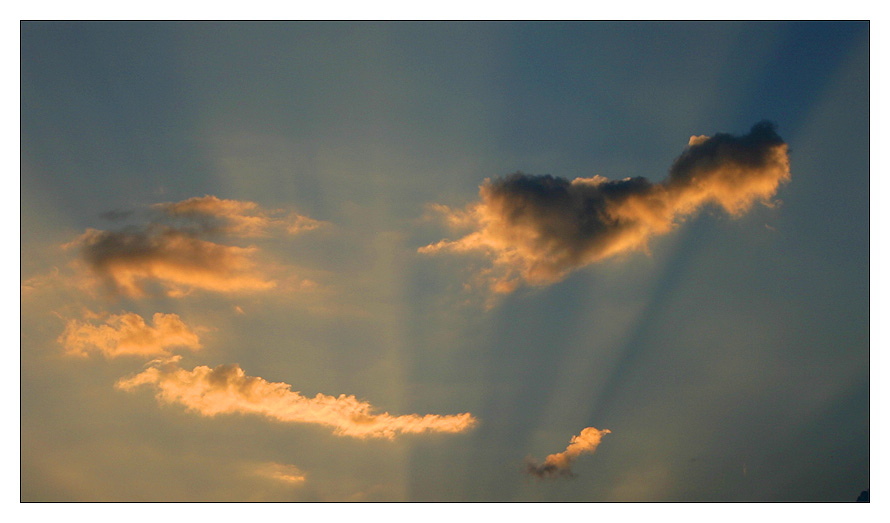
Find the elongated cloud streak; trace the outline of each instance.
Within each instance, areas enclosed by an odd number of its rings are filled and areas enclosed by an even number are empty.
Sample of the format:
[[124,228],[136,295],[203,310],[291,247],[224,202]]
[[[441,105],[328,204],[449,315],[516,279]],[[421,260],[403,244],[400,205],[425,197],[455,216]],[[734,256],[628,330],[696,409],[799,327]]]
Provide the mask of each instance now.
[[257,249],[253,247],[229,246],[199,239],[180,231],[162,226],[153,226],[143,230],[105,231],[89,229],[70,245],[78,246],[88,267],[112,292],[137,297],[145,295],[145,283],[154,281],[160,283],[171,296],[183,295],[194,288],[220,292],[269,289],[275,286],[275,282],[268,279],[257,270],[251,256]]
[[198,336],[175,314],[154,313],[152,320],[153,326],[147,325],[142,317],[134,313],[125,313],[118,315],[107,316],[101,326],[75,320],[69,320],[65,330],[58,340],[69,355],[86,356],[93,352],[100,353],[109,358],[125,355],[146,356],[161,356],[170,354],[169,348],[179,347],[195,350],[202,348]]
[[419,249],[422,254],[449,251],[461,253],[480,252],[491,258],[492,267],[479,276],[496,292],[509,293],[523,282],[535,285],[551,284],[563,278],[572,270],[619,254],[646,249],[651,237],[668,233],[683,219],[707,204],[717,205],[733,216],[740,216],[756,202],[768,203],[782,183],[790,180],[790,168],[786,144],[776,133],[773,124],[764,122],[754,126],[749,134],[739,137],[726,134],[692,137],[686,149],[674,162],[665,181],[653,183],[641,177],[613,181],[600,176],[567,180],[547,175],[535,176],[518,173],[504,178],[487,179],[480,188],[480,200],[462,210],[436,206],[452,227],[468,226],[472,231],[456,241],[443,240]]
[[310,423],[333,427],[336,434],[361,438],[393,438],[398,434],[433,432],[457,433],[469,430],[477,420],[469,413],[454,415],[411,415],[393,416],[388,413],[375,414],[371,405],[351,395],[329,396],[318,394],[311,398],[291,390],[289,384],[269,382],[261,378],[247,376],[237,364],[221,365],[213,369],[201,365],[189,371],[169,363],[150,367],[138,374],[118,381],[117,387],[127,391],[142,385],[156,386],[158,400],[167,403],[179,403],[204,416],[233,413],[254,413],[283,422]]
[[269,236],[271,229],[282,229],[292,234],[315,229],[322,225],[322,222],[295,213],[282,210],[265,210],[254,202],[224,199],[209,195],[195,197],[178,202],[156,204],[152,206],[169,217],[183,219],[188,225],[196,225],[205,232],[219,232],[238,237],[252,237]]
[[593,427],[587,427],[577,436],[573,436],[566,450],[560,453],[548,455],[544,462],[539,464],[530,459],[526,463],[526,472],[540,478],[548,478],[556,476],[573,477],[571,467],[574,461],[582,454],[592,454],[596,450],[605,434],[610,434],[610,430],[599,430]]

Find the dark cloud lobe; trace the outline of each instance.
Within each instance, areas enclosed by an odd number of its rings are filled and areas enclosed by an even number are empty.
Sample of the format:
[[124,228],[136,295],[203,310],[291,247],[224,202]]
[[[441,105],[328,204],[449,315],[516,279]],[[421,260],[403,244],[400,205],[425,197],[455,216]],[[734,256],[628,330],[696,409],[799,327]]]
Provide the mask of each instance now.
[[581,454],[593,454],[601,442],[603,436],[612,432],[608,429],[600,430],[593,427],[588,427],[583,429],[579,435],[573,436],[565,451],[559,453],[548,455],[543,463],[538,463],[529,457],[526,461],[524,469],[526,473],[542,479],[558,477],[565,477],[570,478],[575,476],[571,468],[573,463]]
[[699,141],[700,137],[693,138],[691,145],[696,145],[686,149],[673,163],[669,172],[670,183],[679,183],[692,180],[697,175],[704,175],[733,164],[739,168],[736,174],[743,176],[753,170],[761,169],[773,162],[772,152],[775,148],[785,144],[784,140],[777,134],[775,124],[766,120],[753,126],[748,134],[739,137],[724,133],[718,133],[710,138],[705,138]]
[[576,476],[571,470],[570,468],[561,468],[556,465],[549,463],[537,463],[533,458],[526,458],[524,473],[543,479],[561,477],[572,478]]

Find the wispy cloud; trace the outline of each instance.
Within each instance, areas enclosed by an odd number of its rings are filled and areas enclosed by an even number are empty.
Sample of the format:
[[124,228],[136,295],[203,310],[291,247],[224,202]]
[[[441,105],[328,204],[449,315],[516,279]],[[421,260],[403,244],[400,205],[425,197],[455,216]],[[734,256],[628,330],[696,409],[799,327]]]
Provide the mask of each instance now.
[[302,485],[306,480],[306,474],[294,465],[272,462],[266,462],[251,467],[251,471],[255,474],[263,477],[272,479],[293,485]]
[[195,225],[207,232],[219,232],[238,237],[255,237],[268,236],[274,229],[283,230],[292,235],[318,228],[324,223],[288,210],[265,210],[255,202],[225,199],[221,199],[215,196],[206,195],[202,197],[195,197],[178,202],[171,202],[155,204],[151,207],[160,211],[168,217],[185,221],[189,225]]
[[65,330],[58,340],[68,354],[79,356],[87,356],[91,353],[99,353],[108,358],[112,358],[125,355],[144,356],[160,356],[169,355],[171,348],[179,347],[194,350],[202,348],[198,335],[183,322],[177,314],[155,313],[152,318],[153,325],[146,324],[143,318],[137,314],[127,312],[122,314],[104,317],[98,316],[103,322],[97,325],[86,321],[69,320]]
[[741,216],[756,202],[768,203],[782,183],[791,179],[787,146],[771,123],[763,122],[754,126],[746,136],[719,133],[713,137],[693,136],[683,152],[674,162],[665,181],[653,183],[642,177],[611,180],[601,176],[568,180],[548,175],[538,176],[518,173],[502,178],[486,179],[480,188],[480,200],[462,209],[434,206],[452,227],[470,229],[466,235],[455,241],[445,240],[420,248],[421,253],[455,252],[460,253],[479,252],[488,257],[492,265],[478,276],[495,292],[509,293],[523,282],[534,285],[546,285],[560,280],[573,270],[606,258],[633,251],[646,251],[650,238],[670,232],[686,217],[708,204],[717,205],[733,216]]
[[558,476],[572,477],[573,473],[571,469],[573,462],[582,454],[592,454],[596,450],[605,434],[611,433],[609,429],[599,430],[593,427],[586,427],[578,436],[573,436],[565,451],[547,456],[544,462],[540,464],[531,459],[527,459],[525,472],[539,478],[548,478]]
[[414,414],[395,416],[386,413],[375,413],[372,405],[351,395],[330,396],[319,394],[313,397],[305,397],[285,383],[270,382],[258,377],[247,376],[237,364],[221,365],[214,368],[199,366],[190,371],[180,368],[175,361],[152,365],[140,373],[119,381],[117,387],[127,391],[144,384],[156,387],[158,400],[167,403],[179,403],[204,416],[233,413],[258,414],[283,422],[310,423],[333,427],[336,434],[361,438],[392,438],[398,434],[437,432],[455,433],[469,430],[477,421],[470,413],[454,415]]
[[44,289],[62,286],[68,283],[66,279],[61,273],[57,267],[53,267],[50,271],[44,274],[36,275],[22,281],[20,285],[20,292],[23,299],[35,294]]

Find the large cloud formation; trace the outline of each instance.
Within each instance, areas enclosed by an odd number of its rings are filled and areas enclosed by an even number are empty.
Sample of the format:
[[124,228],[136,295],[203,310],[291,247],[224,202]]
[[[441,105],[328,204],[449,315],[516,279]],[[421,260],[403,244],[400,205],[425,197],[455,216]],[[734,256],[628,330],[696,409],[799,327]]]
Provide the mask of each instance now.
[[86,270],[111,293],[137,297],[147,294],[147,285],[157,283],[169,296],[181,296],[195,289],[219,292],[251,291],[270,289],[277,283],[261,270],[255,260],[258,248],[254,246],[241,246],[218,243],[218,236],[237,238],[267,236],[274,228],[283,229],[292,234],[316,228],[322,223],[292,212],[263,210],[255,202],[219,199],[213,196],[205,196],[172,203],[154,204],[148,222],[129,226],[116,231],[89,229],[66,247],[79,247]]
[[491,259],[492,267],[479,276],[494,292],[509,293],[523,282],[534,285],[545,285],[561,280],[572,270],[619,254],[646,249],[650,238],[670,232],[683,219],[708,204],[717,205],[733,216],[741,216],[756,202],[768,203],[782,183],[791,179],[787,144],[779,137],[772,123],[760,122],[744,137],[720,133],[712,137],[693,135],[682,154],[675,160],[664,182],[653,183],[642,177],[611,180],[601,176],[568,180],[548,175],[538,176],[517,173],[504,178],[486,179],[480,189],[480,200],[463,209],[436,206],[452,227],[472,230],[456,241],[443,240],[419,249],[421,253],[454,252],[481,252]]
[[573,477],[571,467],[574,461],[582,454],[595,452],[605,434],[611,433],[609,429],[599,430],[593,427],[587,427],[577,436],[573,436],[564,452],[548,455],[544,462],[539,464],[530,459],[526,463],[526,472],[539,478],[548,478],[558,476]]
[[140,373],[119,381],[117,387],[126,391],[144,385],[156,386],[158,400],[165,403],[179,403],[204,416],[232,413],[253,413],[284,422],[319,424],[335,428],[335,434],[360,438],[393,438],[398,434],[437,432],[455,433],[466,431],[475,425],[476,419],[469,413],[454,415],[408,415],[394,416],[387,413],[373,413],[373,406],[350,395],[330,396],[319,394],[313,397],[305,397],[285,383],[270,382],[258,377],[247,376],[237,364],[221,365],[214,368],[199,365],[190,371],[180,368],[174,360],[151,366]]
[[104,325],[95,325],[85,321],[69,320],[65,330],[58,340],[68,354],[79,356],[87,356],[92,352],[100,353],[109,358],[125,355],[146,356],[150,357],[169,355],[170,347],[181,347],[193,350],[201,349],[201,345],[197,334],[191,329],[175,314],[155,313],[152,318],[153,326],[147,325],[142,317],[134,313],[124,313],[119,315],[111,315],[104,319]]

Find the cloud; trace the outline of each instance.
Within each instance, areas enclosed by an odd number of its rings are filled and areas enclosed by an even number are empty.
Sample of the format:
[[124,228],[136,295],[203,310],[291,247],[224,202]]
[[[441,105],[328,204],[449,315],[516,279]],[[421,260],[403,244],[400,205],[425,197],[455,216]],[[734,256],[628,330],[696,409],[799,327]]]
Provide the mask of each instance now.
[[372,405],[351,395],[329,396],[318,394],[311,398],[291,390],[289,384],[269,382],[261,378],[247,376],[237,364],[221,365],[214,368],[199,365],[191,371],[180,368],[175,361],[151,366],[140,373],[118,381],[117,388],[129,390],[142,385],[151,385],[157,388],[157,399],[164,403],[179,403],[204,416],[234,413],[254,413],[283,422],[310,423],[333,427],[335,434],[360,438],[392,438],[398,434],[437,432],[456,433],[466,431],[475,425],[476,419],[468,413],[453,415],[411,415],[393,416],[388,413],[374,414]]
[[683,153],[675,160],[664,182],[653,183],[642,177],[611,180],[601,176],[568,180],[548,175],[539,176],[517,173],[503,178],[487,179],[480,187],[480,200],[460,210],[438,205],[430,207],[444,215],[446,222],[456,229],[465,228],[471,231],[456,241],[444,240],[418,249],[422,253],[454,252],[459,253],[481,253],[491,260],[491,267],[478,274],[479,280],[498,293],[511,293],[519,284],[544,285],[558,281],[577,268],[624,253],[646,250],[650,238],[670,232],[685,218],[706,205],[720,206],[732,216],[742,216],[756,201],[768,204],[781,184],[791,179],[787,145],[776,133],[772,123],[763,122],[754,126],[748,134],[741,137],[720,133],[713,137],[693,136]]
[[209,195],[201,197],[195,197],[178,202],[159,203],[151,206],[168,217],[184,221],[186,226],[196,226],[204,232],[219,232],[238,237],[257,237],[268,236],[273,229],[281,229],[293,235],[318,228],[324,223],[295,213],[282,210],[268,210],[261,208],[256,202],[224,199]]
[[133,313],[125,313],[118,315],[111,315],[104,319],[104,323],[100,325],[69,319],[65,330],[58,340],[68,354],[85,357],[92,353],[101,353],[108,359],[124,355],[147,356],[162,356],[170,354],[169,348],[179,347],[195,350],[200,349],[201,345],[197,334],[192,330],[175,314],[154,313],[152,320],[153,326],[147,325],[140,315]]
[[79,249],[82,259],[74,264],[83,287],[104,286],[111,294],[140,297],[149,293],[149,284],[158,283],[169,296],[182,296],[196,289],[218,292],[252,291],[270,289],[278,285],[256,264],[259,248],[253,245],[244,246],[225,244],[220,240],[271,236],[274,231],[296,234],[321,227],[324,223],[286,210],[267,210],[250,201],[228,200],[208,195],[180,201],[155,204],[143,212],[115,211],[102,215],[117,222],[135,218],[115,231],[87,229],[80,237],[62,247]]
[[69,245],[79,247],[86,266],[112,293],[138,297],[146,294],[145,283],[153,281],[158,282],[170,296],[181,296],[195,289],[223,292],[270,289],[276,285],[256,269],[252,256],[258,249],[254,247],[229,246],[199,239],[190,234],[164,226],[153,225],[141,230],[106,231],[90,229]]
[[574,461],[582,454],[591,454],[595,452],[605,434],[610,434],[610,430],[599,430],[593,427],[587,427],[577,436],[573,436],[565,451],[555,454],[548,455],[544,462],[540,465],[531,459],[527,460],[525,472],[539,478],[548,478],[556,476],[573,477],[571,467]]
[[20,291],[22,299],[29,297],[44,289],[58,287],[67,283],[66,278],[62,275],[57,267],[53,267],[48,273],[34,276],[22,281],[20,285]]
[[302,485],[306,480],[306,475],[300,469],[293,465],[274,462],[267,462],[252,467],[252,472],[257,475],[294,485]]

